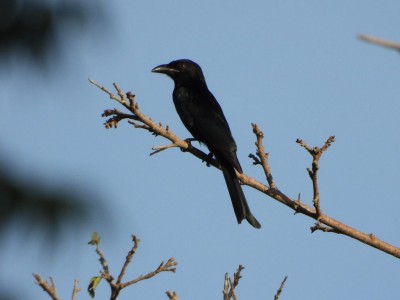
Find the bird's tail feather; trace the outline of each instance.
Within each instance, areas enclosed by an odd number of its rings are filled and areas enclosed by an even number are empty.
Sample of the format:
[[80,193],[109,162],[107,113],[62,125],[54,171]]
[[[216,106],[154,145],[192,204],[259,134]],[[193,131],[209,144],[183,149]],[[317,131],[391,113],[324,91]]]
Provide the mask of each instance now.
[[261,228],[260,224],[252,214],[248,205],[244,194],[240,184],[236,176],[235,171],[233,167],[224,167],[223,165],[222,169],[225,180],[230,196],[236,217],[239,225],[243,219],[246,219],[253,227],[257,228]]

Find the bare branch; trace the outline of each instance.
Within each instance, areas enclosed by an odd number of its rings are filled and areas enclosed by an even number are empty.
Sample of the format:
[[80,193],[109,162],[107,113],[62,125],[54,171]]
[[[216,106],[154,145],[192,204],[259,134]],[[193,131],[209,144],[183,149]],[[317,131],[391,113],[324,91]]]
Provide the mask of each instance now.
[[[299,199],[295,200],[289,197],[277,189],[272,187],[271,182],[269,187],[251,177],[236,171],[236,175],[243,185],[247,185],[263,193],[281,203],[293,209],[296,213],[300,213],[316,220],[334,230],[338,233],[346,235],[361,242],[394,256],[400,259],[400,248],[396,247],[377,238],[373,235],[364,233],[334,219],[322,213],[319,204],[319,194],[317,177],[318,167],[318,161],[323,152],[329,148],[334,139],[333,135],[326,142],[322,148],[310,147],[300,140],[297,142],[313,156],[313,163],[312,167],[309,171],[310,176],[313,181],[314,193],[314,200],[313,198],[314,209],[299,201]],[[156,123],[139,111],[138,104],[134,102],[134,98],[132,93],[128,92],[127,96],[130,104],[125,106],[122,100],[117,101],[123,104],[135,117],[138,122],[146,125],[145,129],[154,134],[159,135],[169,140],[183,151],[191,154],[204,161],[208,164],[220,169],[218,162],[209,155],[194,147],[189,143],[175,135],[169,128],[164,128]],[[90,81],[109,95],[112,94],[104,88]],[[262,145],[262,139],[256,141]],[[260,155],[265,152],[261,150]],[[270,174],[270,170],[265,172]]]
[[[133,245],[131,249],[127,255],[124,263],[119,274],[116,282],[114,282],[114,277],[110,274],[108,266],[103,252],[99,247],[99,243],[100,237],[96,234],[92,235],[92,240],[88,243],[96,246],[96,253],[100,256],[99,260],[102,266],[101,277],[107,280],[110,286],[111,290],[111,300],[117,299],[119,294],[122,289],[128,286],[136,283],[142,280],[148,279],[153,277],[159,273],[164,272],[175,272],[176,270],[177,263],[174,258],[170,258],[166,263],[162,262],[155,271],[153,271],[143,276],[142,275],[135,279],[124,283],[121,282],[125,274],[129,264],[131,263],[134,256],[140,244],[140,240],[135,236],[131,234]],[[97,286],[98,282],[95,284],[89,285],[89,288],[94,295],[95,286]],[[102,279],[94,277],[96,279]]]
[[176,292],[170,291],[168,290],[166,293],[166,294],[170,300],[179,300],[178,295],[177,296]]
[[223,300],[230,300],[229,291],[229,280],[228,273],[225,273],[224,277],[224,281],[223,296]]
[[259,129],[258,125],[252,123],[253,131],[253,132],[256,136],[256,140],[255,144],[257,148],[256,153],[256,154],[259,158],[260,159],[258,161],[254,155],[250,155],[251,158],[253,158],[256,164],[261,164],[261,165],[263,169],[267,180],[270,187],[274,189],[278,189],[277,188],[274,182],[270,167],[268,161],[268,153],[266,153],[263,144],[263,140],[264,136],[263,132]]
[[132,248],[128,253],[126,257],[126,259],[119,275],[116,283],[117,285],[121,283],[122,280],[128,266],[132,260],[133,257],[136,252],[138,247],[140,243],[140,239],[137,239],[136,236],[132,235],[131,235],[133,243],[133,247]]
[[136,283],[143,280],[151,278],[158,274],[162,272],[171,272],[175,273],[176,272],[176,268],[174,267],[178,264],[177,263],[174,258],[170,258],[167,262],[168,263],[161,262],[157,269],[145,275],[141,275],[135,279],[127,282],[123,284],[121,284],[121,288],[124,288],[128,286]]
[[105,110],[102,115],[102,117],[106,117],[111,116],[111,118],[107,120],[104,124],[107,129],[112,128],[117,128],[118,124],[121,120],[128,119],[132,119],[136,120],[137,118],[134,116],[130,114],[126,114],[121,112],[116,109],[112,109],[114,110]]
[[[100,236],[95,232],[92,237],[88,244],[96,246],[96,252],[99,256],[99,260],[102,267],[101,276],[96,276],[91,279],[88,287],[88,291],[92,298],[94,297],[96,288],[102,279],[106,279],[111,289],[111,295],[110,299],[113,300],[117,299],[121,290],[126,287],[142,280],[149,279],[162,272],[174,272],[175,274],[177,263],[174,258],[170,258],[166,263],[162,262],[155,270],[143,276],[142,275],[135,279],[124,283],[122,281],[128,266],[131,263],[141,241],[131,234],[133,245],[127,255],[116,282],[114,282],[114,278],[110,273],[103,251],[99,248]],[[52,276],[50,279],[51,284],[42,279],[40,275],[37,274],[33,274],[37,284],[42,287],[45,292],[54,300],[59,300],[54,282]],[[77,294],[81,290],[78,285],[80,283],[75,279],[72,294],[72,300],[76,300]],[[175,292],[168,291],[167,294],[171,299],[178,300],[178,297]]]
[[228,273],[225,273],[224,282],[223,294],[223,298],[224,300],[228,300],[232,298],[233,300],[237,300],[237,295],[236,297],[235,289],[238,285],[241,277],[241,272],[244,268],[244,266],[240,265],[235,273],[234,272],[233,281],[232,278],[228,277]]
[[369,43],[387,48],[398,51],[400,52],[400,44],[385,40],[381,39],[380,38],[368,35],[361,34],[357,36],[359,39],[368,43]]
[[288,276],[285,276],[278,290],[277,291],[277,292],[274,297],[274,300],[279,300],[279,298],[283,290],[285,283],[288,278]]
[[93,80],[89,79],[90,84],[91,83],[100,89],[104,92],[109,95],[110,99],[114,100],[125,106],[127,105],[126,99],[125,97],[119,88],[115,83],[113,84],[117,91],[120,98],[119,98],[110,92],[104,87],[100,85],[96,82]]
[[317,219],[322,214],[320,206],[320,196],[318,184],[318,180],[319,160],[322,155],[331,145],[335,140],[335,136],[330,136],[322,148],[314,147],[313,148],[309,146],[301,139],[297,139],[296,142],[302,147],[306,149],[313,158],[312,165],[312,169],[307,168],[308,173],[312,181],[313,187],[313,194],[314,192],[313,200],[313,204],[317,215]]
[[110,283],[114,280],[113,275],[112,277],[109,271],[108,265],[105,258],[104,254],[101,249],[100,249],[98,244],[96,244],[96,252],[99,256],[99,260],[101,264],[103,269],[101,273],[104,278]]
[[76,299],[78,292],[82,291],[81,290],[78,285],[79,285],[79,281],[78,280],[74,280],[74,284],[73,288],[72,297],[71,299],[73,300],[77,300]]
[[37,284],[42,287],[45,292],[54,300],[60,300],[60,299],[57,294],[56,287],[52,277],[50,277],[51,286],[47,281],[46,281],[42,279],[40,275],[38,274],[33,274],[33,275],[36,280],[36,284]]

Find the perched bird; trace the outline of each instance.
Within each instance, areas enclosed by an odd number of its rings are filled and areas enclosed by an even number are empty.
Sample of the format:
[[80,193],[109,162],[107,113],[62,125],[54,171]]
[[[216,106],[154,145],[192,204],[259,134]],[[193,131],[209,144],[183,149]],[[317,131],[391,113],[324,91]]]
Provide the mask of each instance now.
[[238,224],[245,218],[254,228],[261,228],[260,224],[252,214],[247,203],[246,199],[236,175],[235,169],[242,174],[242,169],[236,155],[237,147],[229,126],[222,110],[219,104],[207,86],[202,70],[199,65],[192,61],[187,59],[182,59],[155,67],[152,72],[165,74],[173,79],[175,86],[173,92],[173,101],[177,112],[186,128],[196,140],[206,145],[219,163],[221,167],[231,199]]

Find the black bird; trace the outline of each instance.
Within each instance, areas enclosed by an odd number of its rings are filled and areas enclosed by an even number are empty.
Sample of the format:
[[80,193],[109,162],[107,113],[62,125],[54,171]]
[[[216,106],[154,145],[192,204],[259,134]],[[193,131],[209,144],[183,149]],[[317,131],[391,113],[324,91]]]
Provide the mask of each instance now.
[[233,138],[227,121],[219,104],[211,92],[208,90],[202,70],[199,65],[192,61],[187,59],[181,59],[162,65],[156,67],[151,71],[153,72],[166,74],[174,80],[173,101],[178,114],[186,128],[193,136],[198,141],[205,144],[220,164],[228,189],[238,223],[245,219],[256,228],[261,228],[260,224],[252,214],[250,210],[240,184],[235,173],[235,169],[242,174],[242,169],[236,155],[237,147],[234,138]]

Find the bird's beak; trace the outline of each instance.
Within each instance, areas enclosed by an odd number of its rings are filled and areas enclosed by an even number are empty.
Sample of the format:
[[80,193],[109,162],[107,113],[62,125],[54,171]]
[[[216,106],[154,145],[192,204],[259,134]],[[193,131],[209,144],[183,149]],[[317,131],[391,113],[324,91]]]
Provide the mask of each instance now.
[[160,65],[152,69],[152,72],[156,73],[160,73],[170,75],[172,75],[176,73],[179,73],[179,71],[171,67],[167,64],[162,64],[164,65]]

